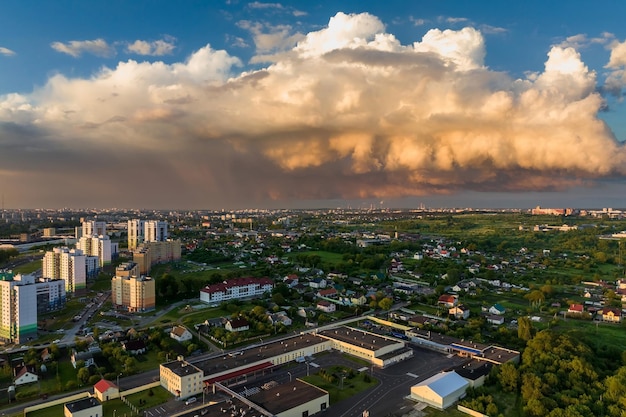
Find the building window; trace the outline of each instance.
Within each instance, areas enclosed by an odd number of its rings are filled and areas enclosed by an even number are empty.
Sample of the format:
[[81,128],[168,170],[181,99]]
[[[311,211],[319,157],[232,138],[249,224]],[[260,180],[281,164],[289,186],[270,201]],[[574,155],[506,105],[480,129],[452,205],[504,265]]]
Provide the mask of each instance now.
[[302,417],[307,417],[309,416],[308,409],[307,411],[303,411],[302,413]]

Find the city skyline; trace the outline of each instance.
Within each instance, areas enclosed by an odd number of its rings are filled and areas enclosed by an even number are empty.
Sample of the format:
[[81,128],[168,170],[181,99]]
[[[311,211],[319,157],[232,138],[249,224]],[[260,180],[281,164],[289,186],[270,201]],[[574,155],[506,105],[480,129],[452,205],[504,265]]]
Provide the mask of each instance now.
[[0,6],[0,173],[3,208],[120,207],[202,209],[354,207],[372,205],[390,207],[550,207],[626,207],[626,116],[626,105],[622,102],[626,72],[626,30],[617,17],[626,13],[626,4],[611,1],[596,9],[581,1],[559,2],[383,2],[267,2],[253,1],[193,2],[182,7],[171,2],[69,1],[39,4],[9,0]]

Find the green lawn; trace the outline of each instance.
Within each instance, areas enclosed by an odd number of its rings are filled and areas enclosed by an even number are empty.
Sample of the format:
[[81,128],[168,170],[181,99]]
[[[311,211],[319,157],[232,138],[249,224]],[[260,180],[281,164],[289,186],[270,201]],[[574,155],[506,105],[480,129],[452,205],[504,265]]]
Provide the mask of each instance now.
[[[162,387],[159,386],[154,388],[133,394],[126,397],[127,400],[141,410],[153,407],[157,405],[162,404],[173,398],[172,394]],[[143,401],[143,404],[139,404]]]
[[12,269],[15,274],[19,273],[22,274],[29,274],[38,270],[42,268],[42,260],[36,260],[23,265],[18,266]]
[[[338,377],[334,382],[330,382],[318,374],[303,377],[302,379],[309,383],[329,392],[330,399],[330,403],[334,404],[342,400],[347,399],[362,391],[366,390],[375,386],[379,383],[377,379],[371,377],[369,382],[365,381],[365,374],[356,372],[353,378],[349,378],[346,376],[343,381],[343,386],[341,386],[341,381]],[[347,375],[347,368],[336,366],[328,369],[328,373],[333,374],[341,374],[342,371],[346,371]]]

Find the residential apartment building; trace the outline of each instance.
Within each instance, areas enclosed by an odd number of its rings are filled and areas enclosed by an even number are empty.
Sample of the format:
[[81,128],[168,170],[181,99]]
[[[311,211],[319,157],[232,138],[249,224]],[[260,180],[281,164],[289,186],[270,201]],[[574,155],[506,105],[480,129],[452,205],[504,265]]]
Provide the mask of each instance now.
[[132,262],[122,264],[116,268],[116,276],[112,278],[111,284],[112,292],[112,302],[114,307],[124,309],[131,312],[141,312],[154,310],[155,306],[155,282],[149,277],[138,274],[138,265]]
[[180,260],[182,255],[182,244],[180,240],[167,240],[169,241],[157,242],[146,242],[138,246],[133,252],[133,262],[137,263],[139,267],[139,274],[149,274],[152,266],[156,264]]
[[84,254],[91,256],[97,256],[99,260],[99,266],[103,267],[111,262],[113,253],[117,253],[117,244],[113,244],[107,235],[101,235],[95,236],[83,236],[77,241],[76,248],[82,250]]
[[106,222],[94,221],[84,221],[82,224],[82,235],[87,237],[92,236],[101,236],[99,235],[106,236]]
[[[7,343],[22,343],[26,341],[37,337],[37,316],[38,294],[38,284],[35,279],[34,275],[14,275],[10,272],[0,273],[0,309],[1,313],[0,322],[0,342]],[[58,295],[59,288],[55,287]],[[48,294],[50,294],[50,289],[48,286]]]
[[65,291],[68,293],[74,293],[78,291],[86,290],[87,264],[86,257],[81,249],[70,249],[66,247],[59,247],[47,252],[44,256],[43,263],[42,274],[44,278],[53,279],[60,279],[65,281]]
[[226,300],[249,298],[259,296],[272,291],[274,284],[272,280],[268,278],[256,278],[248,277],[246,278],[238,278],[225,281],[222,283],[209,285],[200,290],[200,300],[209,304],[218,304]]
[[168,225],[166,221],[152,220],[145,220],[133,219],[128,221],[128,249],[132,251],[145,242],[162,242],[168,240]]

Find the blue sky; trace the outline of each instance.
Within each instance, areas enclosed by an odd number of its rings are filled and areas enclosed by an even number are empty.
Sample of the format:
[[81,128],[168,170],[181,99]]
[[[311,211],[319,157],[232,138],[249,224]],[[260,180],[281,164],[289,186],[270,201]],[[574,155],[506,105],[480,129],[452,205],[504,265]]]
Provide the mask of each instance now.
[[7,0],[0,4],[0,185],[7,207],[135,207],[176,208],[297,207],[380,204],[400,206],[528,207],[539,205],[586,207],[625,207],[626,107],[622,102],[626,60],[626,2],[608,1],[597,6],[585,1],[552,2],[386,1],[251,2],[243,1],[66,1],[44,2]]

